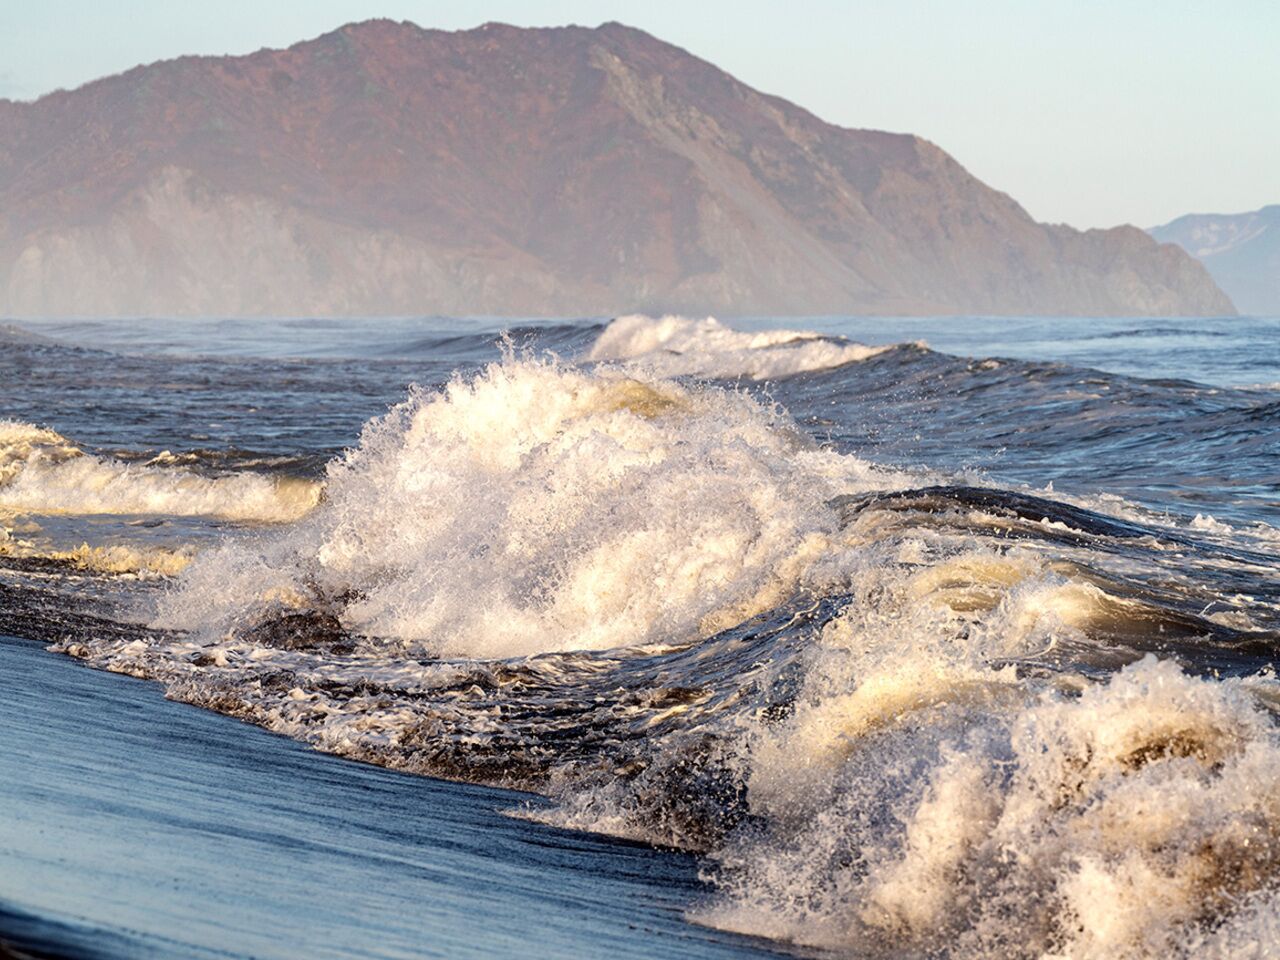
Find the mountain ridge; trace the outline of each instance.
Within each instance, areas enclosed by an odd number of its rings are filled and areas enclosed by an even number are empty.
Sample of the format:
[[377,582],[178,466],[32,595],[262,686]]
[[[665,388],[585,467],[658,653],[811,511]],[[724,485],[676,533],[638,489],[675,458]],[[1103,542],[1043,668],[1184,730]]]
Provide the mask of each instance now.
[[1148,232],[1160,242],[1177,244],[1203,263],[1217,282],[1244,314],[1280,316],[1280,204],[1271,204],[1252,211],[1235,214],[1202,213],[1185,215],[1158,227],[1150,228]]
[[374,19],[286,47],[234,57],[189,56],[150,64],[29,102],[0,101],[0,313],[8,315],[330,315],[408,313],[592,316],[638,310],[731,313],[1231,313],[1231,303],[1181,249],[1158,246],[1134,226],[1084,232],[1035,222],[1014,199],[982,184],[939,147],[916,136],[833,126],[784,99],[760,93],[697,57],[625,24],[528,29],[496,23],[454,33]]

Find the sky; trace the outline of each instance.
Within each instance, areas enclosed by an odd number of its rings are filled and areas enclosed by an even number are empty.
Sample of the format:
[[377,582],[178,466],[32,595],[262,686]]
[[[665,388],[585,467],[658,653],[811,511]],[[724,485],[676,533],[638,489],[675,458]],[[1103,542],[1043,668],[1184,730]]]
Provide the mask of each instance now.
[[1037,219],[1088,228],[1128,223],[1151,227],[1188,212],[1238,212],[1280,202],[1280,7],[1278,0],[848,0],[282,0],[0,0],[0,98],[29,99],[149,62],[188,53],[239,54],[309,38],[351,21],[383,16],[441,29],[467,29],[492,20],[534,27],[617,20],[646,30],[720,66],[755,88],[785,97],[834,124],[915,133],[940,145],[983,181],[1013,196]]

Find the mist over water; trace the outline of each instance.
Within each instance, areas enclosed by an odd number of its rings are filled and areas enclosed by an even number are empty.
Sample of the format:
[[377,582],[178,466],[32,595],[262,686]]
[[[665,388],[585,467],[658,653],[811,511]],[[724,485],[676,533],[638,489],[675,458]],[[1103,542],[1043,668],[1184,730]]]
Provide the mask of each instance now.
[[1266,956],[1280,932],[1280,687],[1274,674],[1280,631],[1280,320],[747,320],[629,318],[502,325],[481,321],[43,323],[0,334],[0,630],[38,638],[93,665],[163,682],[170,696],[244,718],[333,753],[409,771],[533,790],[555,801],[532,817],[701,852],[711,893],[688,909],[696,922],[835,951],[871,956]]

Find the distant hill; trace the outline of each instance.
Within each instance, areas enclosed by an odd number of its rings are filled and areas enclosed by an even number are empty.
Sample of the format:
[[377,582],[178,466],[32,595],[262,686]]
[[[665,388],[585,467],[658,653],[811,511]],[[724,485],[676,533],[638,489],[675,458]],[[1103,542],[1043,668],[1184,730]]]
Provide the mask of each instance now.
[[0,101],[0,315],[339,315],[366,314],[604,315],[639,310],[725,313],[1225,314],[1233,308],[1197,261],[1131,227],[1086,231],[1035,223],[1015,201],[979,182],[941,149],[915,136],[838,128],[781,99],[761,94],[684,51],[629,27],[521,29],[495,24],[454,34],[370,20],[288,48],[238,57],[187,57],[143,67],[29,103]]
[[1253,212],[1237,214],[1196,214],[1184,216],[1149,231],[1160,242],[1177,244],[1202,261],[1221,289],[1228,294],[1241,312],[1253,315],[1280,316],[1280,205],[1270,205]]

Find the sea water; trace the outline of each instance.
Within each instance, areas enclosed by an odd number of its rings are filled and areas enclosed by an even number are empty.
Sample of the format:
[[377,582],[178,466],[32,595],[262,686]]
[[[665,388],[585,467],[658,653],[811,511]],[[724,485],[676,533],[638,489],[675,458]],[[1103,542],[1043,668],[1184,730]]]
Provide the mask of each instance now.
[[538,793],[550,803],[510,811],[560,827],[616,835],[697,854],[709,893],[686,906],[694,923],[856,956],[1271,956],[1280,933],[1280,687],[1274,671],[1280,632],[1280,320],[747,318],[623,317],[607,321],[48,321],[5,331],[0,358],[0,627],[98,667],[160,682],[170,697],[245,719],[330,753],[404,771]]

